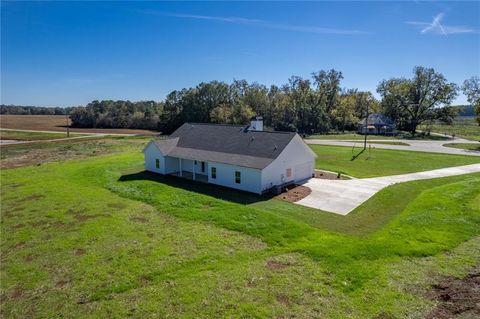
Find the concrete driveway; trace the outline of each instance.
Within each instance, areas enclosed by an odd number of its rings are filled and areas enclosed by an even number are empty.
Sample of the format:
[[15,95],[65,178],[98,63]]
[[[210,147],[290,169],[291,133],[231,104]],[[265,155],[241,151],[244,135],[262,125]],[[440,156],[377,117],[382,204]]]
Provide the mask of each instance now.
[[303,186],[309,187],[312,191],[308,196],[294,203],[296,204],[342,215],[346,215],[382,189],[393,184],[410,181],[428,179],[451,176],[480,172],[480,164],[468,165],[434,170],[408,174],[371,178],[346,180],[331,180],[312,178]]
[[[399,139],[391,140],[370,140],[367,144],[375,148],[398,150],[426,152],[449,154],[467,155],[480,156],[480,152],[476,151],[453,148],[443,146],[443,144],[452,143],[464,143],[480,145],[480,142],[471,141],[459,138],[456,138],[451,140],[438,141],[428,140],[405,140]],[[358,141],[354,142],[350,141],[308,139],[303,140],[308,144],[330,145],[339,146],[350,146],[363,147],[363,141]],[[386,142],[403,142],[409,144],[409,146],[401,145],[375,144],[376,141],[379,142],[383,141]]]

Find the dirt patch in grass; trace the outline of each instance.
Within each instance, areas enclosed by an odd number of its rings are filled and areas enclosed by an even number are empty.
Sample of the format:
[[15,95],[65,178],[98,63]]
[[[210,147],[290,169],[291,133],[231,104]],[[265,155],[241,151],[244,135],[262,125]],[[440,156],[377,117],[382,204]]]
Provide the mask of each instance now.
[[80,256],[85,255],[86,251],[85,249],[80,248],[75,250],[75,254],[76,256]]
[[57,283],[56,281],[55,287],[60,288],[64,287],[64,286],[70,282],[71,281],[64,279],[59,280]]
[[31,254],[27,254],[29,255],[25,256],[24,260],[27,262],[32,262],[34,260],[34,256]]
[[287,263],[283,263],[278,261],[272,260],[268,260],[266,266],[268,269],[272,270],[276,270],[283,269],[291,265]]
[[461,279],[450,277],[446,278],[439,283],[433,286],[429,296],[431,297],[439,302],[437,306],[431,311],[427,318],[434,319],[452,318],[459,315],[465,315],[475,317],[480,316],[480,272],[476,272]]
[[131,219],[129,220],[142,223],[145,223],[149,221],[149,219],[145,217],[141,216],[134,216],[129,218]]
[[111,203],[107,204],[108,207],[118,209],[123,209],[127,207],[127,204],[126,204],[122,202],[118,202],[114,203]]
[[341,175],[340,174],[340,177],[338,173],[323,171],[319,170],[315,170],[314,177],[314,178],[323,179],[334,180],[341,179],[345,179],[345,176]]
[[290,202],[295,202],[300,200],[304,198],[310,194],[311,193],[311,189],[305,186],[292,186],[292,188],[287,188],[287,191],[281,194],[276,196],[276,198]]
[[281,304],[288,306],[290,305],[290,301],[288,297],[284,294],[279,294],[276,296],[276,300]]
[[43,196],[45,195],[37,194],[34,194],[30,195],[22,199],[24,201],[30,201],[37,200],[45,197]]
[[15,287],[10,295],[11,298],[14,299],[18,299],[22,297],[24,293],[24,289],[20,287]]

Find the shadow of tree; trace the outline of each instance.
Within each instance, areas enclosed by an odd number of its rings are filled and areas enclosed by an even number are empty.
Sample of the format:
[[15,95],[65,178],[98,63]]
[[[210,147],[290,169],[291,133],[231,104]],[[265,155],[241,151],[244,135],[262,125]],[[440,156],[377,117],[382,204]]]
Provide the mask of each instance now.
[[209,196],[219,199],[233,202],[246,205],[268,200],[272,198],[272,195],[259,195],[218,185],[189,180],[187,179],[170,175],[163,175],[143,170],[139,172],[131,173],[122,175],[118,180],[122,182],[135,181],[153,181],[173,187]]

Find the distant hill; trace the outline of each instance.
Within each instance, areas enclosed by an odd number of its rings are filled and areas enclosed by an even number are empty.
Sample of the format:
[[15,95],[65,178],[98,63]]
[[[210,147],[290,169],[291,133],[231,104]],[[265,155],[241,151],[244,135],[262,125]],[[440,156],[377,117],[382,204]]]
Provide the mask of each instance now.
[[474,109],[472,105],[458,105],[456,106],[459,110],[458,116],[475,116]]

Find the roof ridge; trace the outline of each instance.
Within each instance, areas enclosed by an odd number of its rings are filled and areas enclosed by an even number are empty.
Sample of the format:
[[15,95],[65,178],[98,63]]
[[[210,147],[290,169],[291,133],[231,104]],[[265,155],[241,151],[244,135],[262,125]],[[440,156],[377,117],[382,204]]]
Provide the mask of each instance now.
[[[186,122],[183,124],[195,125],[214,126],[223,126],[232,127],[245,128],[249,126],[248,124],[246,125],[233,124],[213,123],[202,123],[190,122]],[[282,131],[259,130],[248,130],[247,132],[263,133],[267,133],[286,134],[295,134],[298,132]]]

